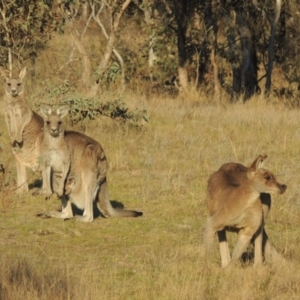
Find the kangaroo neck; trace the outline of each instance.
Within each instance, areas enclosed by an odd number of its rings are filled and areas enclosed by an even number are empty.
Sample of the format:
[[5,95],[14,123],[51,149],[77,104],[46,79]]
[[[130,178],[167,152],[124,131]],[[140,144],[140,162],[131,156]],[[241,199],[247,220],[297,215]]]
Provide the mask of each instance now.
[[4,97],[4,106],[6,107],[13,106],[11,107],[17,106],[21,107],[19,106],[25,107],[23,106],[29,107],[28,103],[27,102],[24,98],[24,95],[19,95],[15,97],[14,97],[11,95],[6,94]]
[[60,132],[58,136],[57,137],[53,137],[49,132],[45,132],[44,135],[43,143],[47,145],[49,148],[50,149],[56,149],[61,145],[65,143],[64,136],[64,132]]
[[10,96],[10,99],[4,99],[3,105],[3,109],[5,113],[6,116],[14,117],[23,119],[27,119],[32,116],[33,113],[31,109],[27,103],[23,98]]

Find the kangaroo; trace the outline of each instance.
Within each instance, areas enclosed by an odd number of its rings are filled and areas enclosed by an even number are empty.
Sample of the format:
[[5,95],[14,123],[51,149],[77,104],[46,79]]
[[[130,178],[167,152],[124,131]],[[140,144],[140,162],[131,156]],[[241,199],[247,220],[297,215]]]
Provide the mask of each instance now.
[[[268,157],[259,155],[248,168],[241,164],[237,163],[229,163],[222,165],[220,169],[211,175],[208,181],[207,194],[207,205],[210,216],[207,220],[204,239],[206,252],[206,266],[209,261],[209,256],[215,233],[218,233],[220,251],[223,268],[231,268],[234,263],[240,258],[244,250],[246,249],[252,238],[254,238],[255,248],[255,265],[260,265],[262,262],[262,254],[263,242],[268,255],[280,255],[271,246],[264,228],[264,220],[268,213],[270,206],[270,193],[279,194],[283,194],[287,188],[286,184],[279,183],[274,175],[268,170],[262,168],[262,162]],[[238,239],[231,260],[226,235],[226,230],[234,231],[238,232]]]
[[70,167],[70,151],[64,137],[65,132],[62,120],[68,113],[69,109],[68,105],[59,106],[56,110],[53,110],[51,106],[43,104],[39,107],[44,120],[44,133],[41,146],[42,168],[43,185],[42,192],[48,196],[52,194],[52,177],[55,174],[60,177],[59,184],[57,188],[57,192],[58,196],[63,196],[65,183]]
[[[111,204],[108,197],[107,182],[106,178],[108,166],[107,160],[104,152],[100,144],[90,137],[75,131],[65,131],[65,139],[70,151],[70,169],[66,179],[65,193],[61,196],[62,208],[62,212],[49,212],[49,217],[68,218],[73,217],[73,213],[71,203],[75,204],[78,208],[83,209],[83,216],[77,216],[80,221],[89,222],[93,221],[93,202],[95,201],[100,212],[107,217],[138,217],[143,213],[131,210],[122,210],[114,209]],[[43,118],[33,111],[31,109],[24,98],[24,93],[23,80],[26,73],[26,68],[23,68],[17,77],[13,77],[10,71],[1,70],[2,75],[5,77],[6,83],[4,101],[4,112],[11,140],[13,154],[17,162],[18,184],[24,191],[28,191],[25,166],[35,170],[39,169],[39,160],[43,136]],[[61,177],[54,173],[52,177],[52,191],[58,193],[61,180]]]
[[5,92],[3,102],[3,110],[10,138],[11,150],[16,162],[17,170],[17,193],[28,192],[28,187],[26,177],[26,166],[36,172],[39,168],[38,158],[40,151],[40,147],[43,134],[42,128],[43,126],[43,119],[30,108],[24,97],[24,88],[23,79],[26,74],[26,67],[24,67],[15,78],[10,70],[1,69],[1,73],[5,80]]
[[[118,210],[113,208],[108,198],[107,183],[106,175],[108,168],[107,160],[103,149],[100,144],[91,138],[81,133],[73,131],[65,131],[65,139],[69,147],[71,156],[71,164],[69,173],[67,177],[66,188],[66,193],[61,197],[62,205],[62,212],[51,211],[48,215],[52,217],[67,219],[73,217],[73,213],[71,203],[75,204],[78,208],[83,210],[83,216],[76,216],[77,219],[84,222],[89,222],[93,221],[93,202],[95,201],[99,210],[104,216],[119,217],[137,217],[143,214],[140,212],[125,210]],[[53,176],[53,191],[57,192],[60,178]]]

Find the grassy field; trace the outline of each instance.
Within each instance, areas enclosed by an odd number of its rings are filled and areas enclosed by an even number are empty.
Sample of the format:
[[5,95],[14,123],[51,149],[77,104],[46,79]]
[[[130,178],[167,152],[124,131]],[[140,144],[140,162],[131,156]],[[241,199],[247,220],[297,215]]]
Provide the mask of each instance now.
[[[0,161],[5,167],[6,173],[2,177],[3,184],[0,193],[0,299],[207,299],[299,299],[300,289],[300,228],[299,167],[298,160],[300,144],[299,111],[264,103],[263,99],[255,99],[245,105],[241,104],[217,106],[204,104],[209,100],[171,99],[156,97],[148,99],[128,93],[125,98],[129,106],[145,106],[150,116],[150,122],[140,130],[129,125],[121,126],[107,118],[83,122],[76,128],[98,140],[104,148],[110,164],[110,170],[108,179],[110,199],[121,203],[127,208],[143,211],[143,217],[132,219],[112,219],[96,218],[93,223],[83,224],[75,220],[43,219],[35,215],[61,207],[55,196],[46,202],[42,196],[34,197],[30,193],[20,196],[15,195],[12,190],[16,179],[15,167],[8,145],[8,137],[4,119],[1,114]],[[239,162],[249,165],[258,154],[269,154],[264,166],[273,171],[289,188],[284,195],[273,197],[272,208],[265,227],[272,243],[287,260],[284,265],[265,265],[261,268],[253,268],[252,263],[237,265],[229,274],[220,269],[220,260],[216,238],[212,255],[212,271],[206,275],[203,271],[204,254],[203,227],[207,214],[205,204],[206,183],[210,174],[226,162]],[[233,247],[237,236],[229,234],[229,243]],[[41,175],[29,172],[30,183]]]

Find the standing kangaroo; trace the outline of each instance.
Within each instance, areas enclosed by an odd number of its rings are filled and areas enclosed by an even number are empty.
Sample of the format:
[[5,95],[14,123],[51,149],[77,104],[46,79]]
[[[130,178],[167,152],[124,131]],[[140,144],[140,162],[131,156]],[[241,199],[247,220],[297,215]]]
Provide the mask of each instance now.
[[58,196],[63,196],[65,183],[70,167],[70,151],[64,136],[65,134],[64,126],[62,119],[68,114],[69,106],[65,105],[60,106],[54,111],[50,105],[43,104],[39,107],[44,120],[44,133],[41,147],[42,169],[43,185],[42,192],[48,196],[52,194],[52,177],[55,173],[60,178],[57,190]]
[[[65,131],[65,140],[70,150],[71,165],[70,170],[67,176],[65,189],[68,191],[61,196],[62,206],[62,212],[49,212],[49,216],[61,218],[69,218],[73,217],[73,213],[71,203],[73,203],[79,208],[83,210],[83,216],[78,216],[78,219],[85,222],[89,222],[93,221],[93,202],[96,202],[98,208],[104,216],[119,217],[137,217],[143,214],[140,212],[129,210],[114,209],[111,204],[108,197],[106,174],[107,174],[108,164],[103,150],[100,144],[93,139],[81,133],[73,131]],[[25,166],[37,171],[39,164],[39,160],[43,136],[43,132],[42,128],[44,123],[43,119],[30,108],[24,98],[24,93],[23,80],[26,73],[26,68],[23,68],[17,77],[13,77],[11,71],[1,70],[2,75],[5,77],[6,83],[4,101],[4,109],[5,117],[9,132],[12,146],[12,151],[17,163],[18,180],[18,184],[24,191],[28,191]],[[52,177],[52,191],[58,193],[61,178],[55,174]]]
[[[112,207],[108,197],[106,173],[107,175],[108,163],[104,152],[100,144],[91,138],[81,133],[73,131],[65,131],[65,139],[70,149],[71,161],[70,170],[67,177],[65,189],[65,194],[61,197],[62,205],[62,212],[50,211],[48,216],[65,219],[74,217],[71,203],[75,204],[78,208],[83,210],[83,216],[76,216],[77,219],[84,222],[89,222],[93,221],[93,202],[95,201],[99,210],[104,216],[119,217],[137,217],[142,215],[141,212],[126,210],[119,210]],[[52,184],[53,192],[57,192],[61,178],[57,176],[52,176]]]
[[26,74],[26,68],[23,68],[17,77],[13,77],[11,71],[3,69],[1,69],[1,73],[5,80],[5,91],[3,105],[3,110],[10,138],[11,150],[16,162],[17,168],[17,185],[18,187],[17,192],[21,193],[28,191],[28,187],[26,177],[26,166],[33,170],[37,171],[39,167],[38,158],[40,151],[40,147],[43,134],[42,128],[43,126],[43,119],[30,108],[24,97],[24,90],[23,79]]
[[[259,155],[248,168],[238,163],[229,163],[222,165],[220,169],[211,175],[208,181],[207,194],[207,205],[210,216],[206,221],[205,236],[206,262],[208,266],[209,256],[215,233],[218,233],[220,251],[223,268],[230,268],[241,256],[253,237],[255,238],[255,265],[262,264],[262,256],[263,240],[265,240],[265,247],[269,255],[280,255],[271,246],[266,235],[264,227],[264,220],[270,208],[270,200],[269,193],[282,194],[286,191],[287,186],[278,182],[273,174],[269,171],[262,168],[262,163],[267,156],[263,156]],[[226,230],[238,231],[238,239],[231,260],[226,236]]]

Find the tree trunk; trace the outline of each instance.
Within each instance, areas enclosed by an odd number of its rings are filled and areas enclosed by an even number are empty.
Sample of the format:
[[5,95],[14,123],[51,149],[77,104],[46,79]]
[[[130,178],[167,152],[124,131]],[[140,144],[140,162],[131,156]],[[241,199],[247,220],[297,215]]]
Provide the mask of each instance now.
[[217,102],[221,101],[220,100],[220,90],[221,90],[219,78],[219,72],[218,65],[216,61],[215,55],[216,51],[216,46],[212,49],[210,59],[213,69],[214,87],[214,97]]
[[82,65],[81,84],[84,91],[85,92],[86,92],[90,84],[90,80],[92,73],[92,69],[88,51],[87,50],[84,44],[81,40],[80,35],[76,28],[75,27],[74,21],[69,21],[68,28],[73,38],[74,43],[81,57]]
[[274,50],[274,42],[276,27],[277,24],[280,16],[281,8],[282,5],[281,0],[276,0],[275,11],[275,15],[274,20],[271,25],[271,29],[269,41],[268,50],[268,56],[267,75],[265,89],[265,96],[269,96],[270,91],[271,87],[271,78],[273,66]]
[[82,14],[81,16],[85,23],[87,21],[89,17],[91,12],[90,9],[90,5],[88,1],[87,1],[83,3],[82,6]]
[[153,13],[152,11],[153,9],[151,5],[149,0],[143,0],[144,8],[145,21],[147,25],[148,35],[148,60],[149,76],[152,83],[153,81],[153,72],[154,62],[156,58],[154,51],[155,39],[155,30],[153,24],[154,20],[153,19]]
[[185,0],[173,0],[176,20],[177,26],[177,37],[178,59],[178,71],[179,83],[179,87],[184,90],[187,88],[188,84],[187,60],[186,47],[186,41],[187,19],[187,5]]
[[200,58],[199,73],[199,80],[198,85],[204,84],[208,83],[206,82],[207,74],[209,73],[211,62],[211,54],[212,56],[214,38],[213,37],[213,16],[212,1],[210,0],[208,1],[204,1],[202,4],[201,10],[203,11],[203,23],[205,27],[204,31],[205,33],[203,41],[201,44]]
[[[99,16],[102,11],[104,7],[103,6],[101,7],[100,8],[96,14],[96,9],[94,4],[91,4],[92,14],[92,15],[94,19],[101,29],[104,36],[108,41],[109,37],[109,36],[106,29],[101,21]],[[120,64],[121,72],[121,78],[122,92],[124,92],[126,88],[125,75],[125,68],[124,61],[122,57],[118,51],[113,47],[112,53],[113,51],[113,53],[117,58]]]
[[93,93],[97,93],[97,91],[100,85],[99,83],[101,79],[102,76],[106,70],[114,48],[115,39],[115,35],[117,31],[122,14],[129,4],[131,0],[125,0],[120,8],[108,3],[110,12],[111,22],[112,26],[110,34],[108,36],[108,41],[106,47],[105,52],[97,68],[97,77],[98,77],[95,83],[91,88],[90,94],[91,93],[93,89]]
[[258,73],[257,58],[254,41],[253,42],[252,34],[249,28],[245,22],[243,25],[239,26],[239,31],[241,39],[242,60],[241,73],[241,85],[243,94],[243,100],[246,101],[255,94],[258,90],[258,86],[257,73]]
[[258,73],[257,58],[254,39],[249,25],[247,19],[247,2],[237,2],[233,5],[228,5],[227,1],[221,1],[223,6],[222,8],[226,15],[225,17],[227,28],[226,32],[229,50],[228,53],[228,59],[231,64],[233,80],[232,82],[231,101],[234,101],[242,92],[243,96],[243,100],[245,101],[254,95],[259,89],[257,77]]
[[240,49],[238,46],[238,34],[235,27],[235,19],[236,15],[235,12],[229,12],[228,10],[226,17],[225,16],[227,30],[226,31],[226,35],[229,49],[228,54],[228,59],[231,65],[232,73],[232,85],[230,93],[230,101],[232,102],[236,101],[238,96],[241,92],[241,72],[240,53]]

